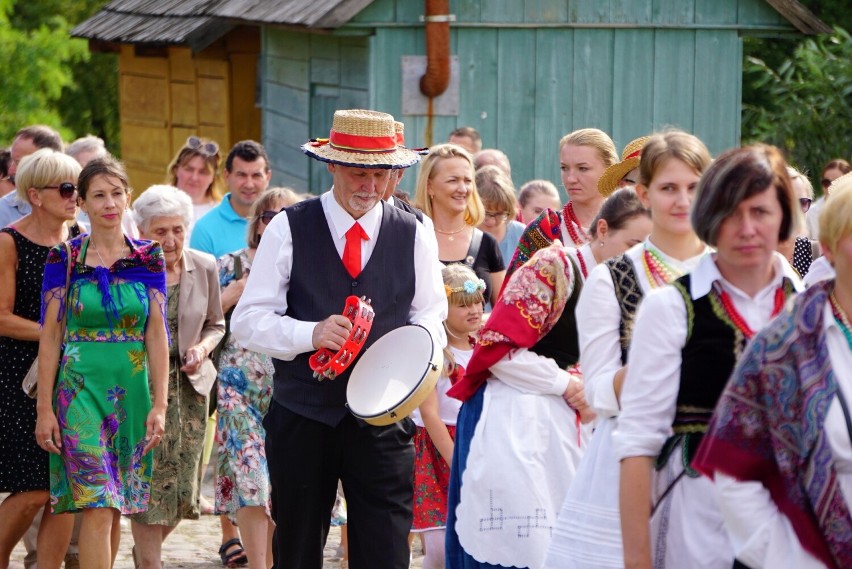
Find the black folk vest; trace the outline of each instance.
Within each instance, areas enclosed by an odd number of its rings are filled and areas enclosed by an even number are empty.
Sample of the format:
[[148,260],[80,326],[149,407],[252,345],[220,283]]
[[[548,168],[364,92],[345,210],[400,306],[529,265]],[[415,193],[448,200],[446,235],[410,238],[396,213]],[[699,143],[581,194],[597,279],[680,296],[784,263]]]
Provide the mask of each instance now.
[[[287,296],[287,315],[301,321],[318,322],[333,314],[341,314],[349,295],[364,296],[371,299],[375,314],[371,330],[361,353],[386,333],[407,324],[415,289],[414,244],[417,220],[413,216],[382,201],[383,214],[375,248],[361,273],[354,279],[349,275],[337,251],[319,198],[296,204],[286,209],[293,242],[293,263]],[[313,377],[308,362],[313,351],[300,354],[291,361],[273,359],[275,370],[273,397],[279,404],[300,415],[334,426],[346,416],[346,387],[353,364],[348,370],[332,380],[319,381]]]

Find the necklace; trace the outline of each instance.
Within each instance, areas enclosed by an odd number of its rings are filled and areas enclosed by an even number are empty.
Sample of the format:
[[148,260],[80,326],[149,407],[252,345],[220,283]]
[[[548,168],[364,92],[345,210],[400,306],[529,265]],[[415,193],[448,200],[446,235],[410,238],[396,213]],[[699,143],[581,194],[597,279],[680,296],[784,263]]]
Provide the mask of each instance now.
[[[719,288],[716,292],[726,315],[731,323],[741,332],[746,339],[751,339],[755,333],[748,325],[745,320],[734,305],[732,300],[727,292]],[[775,317],[780,312],[783,307],[786,297],[783,285],[777,288],[775,292],[774,306],[771,317]]]
[[105,262],[98,249],[94,241],[90,238],[89,242],[91,246],[94,250],[103,267],[108,269],[112,266]]
[[464,224],[461,228],[451,231],[447,231],[439,229],[435,226],[435,231],[442,234],[450,236],[448,238],[449,241],[454,241],[454,236],[459,233],[467,229],[468,225]]
[[847,315],[838,302],[833,290],[829,297],[829,300],[834,318],[846,339],[849,346],[852,350],[852,326]]
[[590,239],[583,229],[573,209],[573,203],[569,201],[563,208],[563,217],[567,231],[574,244],[578,246],[584,244]]
[[576,251],[582,274],[584,279],[588,277],[588,273],[586,264],[583,256],[579,247]]
[[666,263],[657,252],[646,247],[643,254],[643,265],[652,288],[656,288],[670,283],[683,274],[681,271],[676,270]]

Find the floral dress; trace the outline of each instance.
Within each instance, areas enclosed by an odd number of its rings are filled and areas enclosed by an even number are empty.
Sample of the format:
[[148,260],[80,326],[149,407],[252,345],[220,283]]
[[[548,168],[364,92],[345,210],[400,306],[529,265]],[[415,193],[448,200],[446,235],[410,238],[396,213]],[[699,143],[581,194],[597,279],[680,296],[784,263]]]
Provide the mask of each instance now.
[[[216,438],[218,444],[215,506],[217,514],[228,514],[233,520],[240,508],[247,506],[262,506],[270,516],[270,484],[264,444],[265,434],[262,422],[271,402],[274,369],[271,358],[264,354],[247,350],[238,345],[233,335],[229,335],[220,356],[218,379],[217,429]],[[249,270],[251,261],[245,249],[236,253],[223,256],[217,261],[220,277],[220,286],[224,288],[235,278],[234,257],[239,256],[244,272]]]
[[[54,407],[61,434],[61,454],[49,456],[51,502],[54,513],[73,512],[88,508],[114,508],[125,514],[145,511],[148,505],[152,472],[152,452],[143,454],[146,432],[145,421],[151,407],[149,394],[147,356],[144,339],[150,306],[149,293],[161,303],[165,284],[164,259],[160,245],[152,242],[128,240],[132,253],[109,268],[88,266],[82,261],[73,263],[67,300],[64,291],[68,259],[63,245],[53,248],[48,256],[43,285],[44,307],[52,298],[60,301],[60,316],[67,307],[66,335],[54,395]],[[78,238],[71,241],[72,258],[85,259],[89,239]]]

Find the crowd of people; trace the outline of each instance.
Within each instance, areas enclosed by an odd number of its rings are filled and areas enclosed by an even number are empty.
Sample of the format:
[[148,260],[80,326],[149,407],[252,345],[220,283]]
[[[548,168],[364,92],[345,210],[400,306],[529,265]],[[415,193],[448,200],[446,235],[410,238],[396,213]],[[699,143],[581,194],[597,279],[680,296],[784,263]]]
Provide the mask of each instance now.
[[[334,184],[319,196],[273,186],[269,156],[258,141],[238,141],[225,155],[216,141],[191,135],[168,166],[163,182],[134,195],[126,171],[96,136],[65,143],[48,126],[23,127],[0,157],[0,417],[0,552],[0,569],[8,568],[13,547],[24,539],[29,567],[109,568],[115,563],[122,515],[130,519],[133,564],[144,569],[163,568],[162,545],[180,521],[219,515],[218,552],[224,567],[321,569],[330,524],[344,522],[341,567],[406,569],[415,538],[421,541],[424,568],[852,568],[852,370],[852,166],[844,159],[830,159],[819,176],[822,194],[772,146],[758,144],[727,150],[714,158],[699,138],[675,128],[634,139],[619,152],[607,133],[590,127],[568,133],[553,148],[567,202],[550,180],[530,180],[516,187],[506,153],[483,145],[477,130],[462,126],[429,150],[406,147],[403,124],[375,110],[338,110],[330,132],[301,146],[308,158],[325,163]],[[441,360],[437,382],[410,416],[372,422],[346,407],[354,341],[367,352],[379,339],[410,325],[424,328]],[[331,379],[314,374],[312,356],[326,350],[349,362]],[[344,309],[352,296],[369,299],[371,328],[366,336]],[[199,488],[211,460],[216,483],[211,505]],[[397,189],[407,168],[418,167],[413,197]],[[394,371],[370,368],[368,377],[379,386]]]

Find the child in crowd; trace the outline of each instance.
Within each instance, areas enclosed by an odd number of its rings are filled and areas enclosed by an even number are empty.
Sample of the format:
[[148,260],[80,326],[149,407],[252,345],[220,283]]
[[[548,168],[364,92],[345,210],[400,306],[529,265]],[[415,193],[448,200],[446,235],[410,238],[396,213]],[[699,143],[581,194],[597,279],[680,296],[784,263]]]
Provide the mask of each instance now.
[[412,533],[420,533],[424,548],[423,569],[435,569],[444,568],[444,546],[450,465],[453,453],[456,419],[461,402],[446,395],[447,390],[462,376],[473,352],[473,337],[479,330],[482,324],[485,284],[466,266],[457,264],[445,267],[442,272],[449,305],[448,316],[444,322],[448,343],[444,351],[444,372],[439,378],[435,389],[412,415],[417,427],[414,442],[416,451],[414,481],[414,512]]

